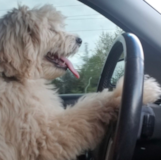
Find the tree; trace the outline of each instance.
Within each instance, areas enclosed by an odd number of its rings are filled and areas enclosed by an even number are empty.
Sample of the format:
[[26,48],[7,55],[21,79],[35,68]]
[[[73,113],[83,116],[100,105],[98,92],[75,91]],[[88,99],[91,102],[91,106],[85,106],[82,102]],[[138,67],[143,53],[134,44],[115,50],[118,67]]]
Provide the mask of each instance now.
[[80,79],[77,79],[69,72],[62,77],[55,80],[53,82],[59,90],[59,93],[63,94],[64,93],[79,93],[90,92],[94,92],[96,91],[99,80],[104,64],[109,52],[112,45],[116,38],[122,31],[118,29],[116,33],[115,31],[115,34],[112,34],[104,32],[100,35],[98,42],[96,42],[96,46],[94,49],[94,50],[89,51],[88,47],[88,43],[85,43],[85,47],[84,54],[79,57],[83,60],[83,64],[79,69]]
[[118,80],[120,79],[120,76],[121,78],[124,74],[124,68],[120,66],[120,67],[114,69],[116,69],[115,74],[116,75],[112,76],[111,80],[111,84],[116,85]]

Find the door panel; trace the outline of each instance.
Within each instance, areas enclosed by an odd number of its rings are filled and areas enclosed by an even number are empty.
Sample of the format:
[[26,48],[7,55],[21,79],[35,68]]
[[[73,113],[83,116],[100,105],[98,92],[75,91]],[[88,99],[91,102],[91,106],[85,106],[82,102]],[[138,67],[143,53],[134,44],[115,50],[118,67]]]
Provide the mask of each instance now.
[[60,97],[63,101],[63,104],[66,109],[67,104],[68,105],[74,105],[81,96],[83,96],[83,94],[61,94]]

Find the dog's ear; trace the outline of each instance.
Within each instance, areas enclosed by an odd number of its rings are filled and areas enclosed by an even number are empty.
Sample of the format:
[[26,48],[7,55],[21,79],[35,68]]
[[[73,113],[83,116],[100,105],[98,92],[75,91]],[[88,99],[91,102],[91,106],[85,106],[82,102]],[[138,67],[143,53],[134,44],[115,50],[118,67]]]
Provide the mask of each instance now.
[[39,42],[39,26],[35,22],[31,12],[29,11],[27,7],[23,6],[16,9],[15,9],[11,12],[7,13],[0,21],[0,68],[3,68],[4,71],[6,76],[18,76],[26,74],[31,74],[29,73],[32,67],[33,61],[36,60],[37,55],[38,51],[35,50],[39,47],[35,47],[37,46]]
[[[34,10],[29,10],[27,6],[19,6],[17,14],[17,19],[19,22],[19,23],[24,30],[25,28],[26,33],[32,37],[30,38],[37,39],[38,42],[39,36],[39,25],[38,18],[37,18],[35,13]],[[21,17],[19,15],[20,13]]]
[[31,40],[33,43],[35,45],[40,43],[40,37],[39,32],[40,34],[39,30],[40,30],[38,25],[36,21],[34,22],[33,23],[31,19],[26,19],[26,23],[28,24],[24,24],[27,26],[26,31],[26,33],[30,36]]

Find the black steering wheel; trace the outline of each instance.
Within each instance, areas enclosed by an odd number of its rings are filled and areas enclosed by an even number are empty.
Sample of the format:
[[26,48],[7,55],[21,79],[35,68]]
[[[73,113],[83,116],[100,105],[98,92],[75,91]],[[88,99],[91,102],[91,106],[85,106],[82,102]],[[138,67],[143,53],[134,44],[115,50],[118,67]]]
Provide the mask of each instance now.
[[131,160],[133,155],[138,135],[142,104],[143,81],[144,77],[144,58],[142,46],[138,38],[134,34],[128,33],[124,33],[116,40],[112,47],[108,57],[105,64],[98,87],[98,91],[102,91],[105,88],[110,88],[110,81],[115,67],[121,54],[124,53],[125,61],[125,66],[124,83],[123,88],[122,101],[118,119],[116,127],[114,132],[113,127],[106,133],[108,133],[97,151],[97,156],[95,156],[95,160]]

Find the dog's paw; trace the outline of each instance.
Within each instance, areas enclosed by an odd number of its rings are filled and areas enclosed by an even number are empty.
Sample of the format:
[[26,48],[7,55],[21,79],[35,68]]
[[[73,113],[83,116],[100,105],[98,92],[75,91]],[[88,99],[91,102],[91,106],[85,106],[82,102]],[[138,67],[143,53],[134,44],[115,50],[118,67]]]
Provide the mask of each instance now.
[[[155,79],[146,75],[145,76],[144,80],[143,95],[143,102],[144,104],[156,102],[155,101],[160,98],[161,94],[161,88],[159,84],[157,83]],[[114,102],[116,107],[117,106],[119,107],[121,102],[122,92],[124,77],[122,77],[118,80],[115,90],[113,92],[113,104]]]
[[159,84],[158,84],[154,78],[150,77],[147,75],[145,75],[144,85],[143,94],[143,102],[144,104],[156,102],[155,101],[160,98],[161,93],[161,89]]
[[116,87],[113,91],[109,91],[109,89],[104,89],[101,93],[100,91],[99,96],[102,102],[103,102],[103,106],[105,106],[105,108],[110,108],[108,107],[115,108],[117,110],[118,110],[121,102],[122,93],[123,79],[122,77],[118,82]]

